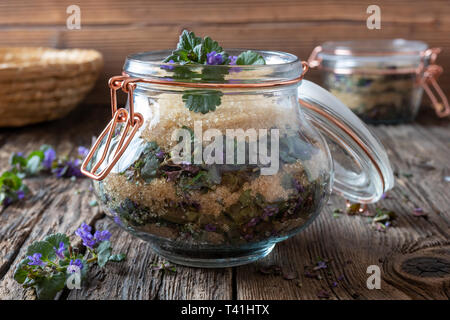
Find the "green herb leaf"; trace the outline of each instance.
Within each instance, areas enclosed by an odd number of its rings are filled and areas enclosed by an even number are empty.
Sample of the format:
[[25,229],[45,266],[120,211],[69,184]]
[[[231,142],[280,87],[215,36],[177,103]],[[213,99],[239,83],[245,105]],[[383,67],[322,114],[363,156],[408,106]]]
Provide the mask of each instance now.
[[120,262],[124,260],[125,260],[126,256],[127,255],[122,253],[120,254],[115,254],[110,256],[108,261],[115,262]]
[[36,284],[36,292],[38,299],[43,300],[49,300],[54,299],[57,293],[63,289],[65,285],[66,278],[66,274],[62,272],[59,272],[48,277],[40,279]]
[[14,278],[18,283],[23,284],[28,276],[28,272],[26,269],[26,267],[28,263],[30,260],[27,258],[23,259],[22,259],[17,266],[14,273]]
[[183,30],[182,34],[180,35],[178,44],[177,45],[177,49],[182,49],[188,51],[193,51],[196,46],[200,44],[201,44],[202,40],[201,38],[196,36],[194,32],[190,32],[186,30]]
[[26,166],[26,170],[27,174],[28,175],[32,176],[37,174],[39,170],[41,162],[41,158],[37,155],[35,155],[30,158],[28,158]]
[[27,256],[31,256],[35,253],[41,253],[42,255],[41,259],[43,260],[48,259],[52,260],[55,256],[55,252],[53,248],[53,245],[47,241],[37,241],[33,243],[27,248]]
[[100,267],[104,267],[109,260],[111,253],[112,250],[111,245],[109,241],[104,241],[102,242],[101,242],[97,249],[97,262]]
[[60,241],[61,242],[63,242],[66,248],[71,244],[67,235],[60,233],[56,233],[58,234],[53,234],[48,236],[43,240],[51,244],[53,247],[58,248],[59,248]]
[[238,57],[236,61],[237,66],[238,65],[264,65],[266,64],[265,60],[261,55],[256,52],[249,50],[248,51],[242,52]]
[[205,114],[211,111],[215,111],[216,107],[221,104],[221,98],[224,94],[222,92],[213,90],[188,90],[183,94],[182,99],[185,104],[185,107],[194,112],[199,113]]

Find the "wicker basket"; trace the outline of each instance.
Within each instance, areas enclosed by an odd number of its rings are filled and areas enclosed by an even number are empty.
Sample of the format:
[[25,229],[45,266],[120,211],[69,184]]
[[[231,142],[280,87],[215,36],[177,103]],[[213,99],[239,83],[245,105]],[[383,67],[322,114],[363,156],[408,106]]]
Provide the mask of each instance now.
[[103,65],[102,55],[94,50],[68,49],[62,50],[47,48],[0,48],[0,127],[14,127],[51,120],[63,117],[71,111],[86,95],[92,88]]

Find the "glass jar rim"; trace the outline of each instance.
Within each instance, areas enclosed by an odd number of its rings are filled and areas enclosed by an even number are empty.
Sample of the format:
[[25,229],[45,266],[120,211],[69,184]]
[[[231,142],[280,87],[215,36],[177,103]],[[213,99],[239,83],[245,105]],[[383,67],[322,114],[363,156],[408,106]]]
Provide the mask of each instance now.
[[[267,63],[264,65],[216,65],[188,64],[184,65],[167,63],[162,62],[165,58],[171,54],[171,50],[158,50],[131,54],[127,56],[123,68],[124,73],[132,77],[137,77],[161,80],[189,82],[192,83],[261,83],[277,81],[286,81],[293,80],[301,76],[303,71],[302,61],[296,56],[289,53],[278,51],[274,51],[252,50],[263,56]],[[242,52],[247,51],[247,49],[227,49],[228,55],[237,55]]]
[[370,39],[365,40],[333,41],[324,42],[321,46],[321,50],[318,55],[323,59],[339,59],[343,57],[394,57],[400,57],[403,59],[408,56],[413,57],[420,57],[425,50],[428,49],[428,45],[423,41],[400,39]]

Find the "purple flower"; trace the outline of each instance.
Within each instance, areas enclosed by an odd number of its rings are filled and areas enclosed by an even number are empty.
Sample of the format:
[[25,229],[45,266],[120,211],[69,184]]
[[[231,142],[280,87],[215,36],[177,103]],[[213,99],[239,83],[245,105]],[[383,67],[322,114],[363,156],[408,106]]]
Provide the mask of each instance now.
[[236,63],[238,56],[229,56],[229,63],[227,64],[232,65],[236,65]]
[[[175,69],[174,68],[174,66],[166,65],[161,66],[162,69],[171,70]],[[171,59],[166,63],[173,64],[174,64],[174,60],[172,59]]]
[[216,231],[216,227],[212,224],[206,224],[205,226],[205,230],[211,232],[212,232]]
[[122,221],[120,220],[119,216],[115,215],[114,218],[114,222],[119,225],[122,225]]
[[247,224],[248,227],[252,227],[257,225],[258,222],[259,224],[259,218],[255,217],[257,218],[252,218]]
[[312,269],[315,270],[326,269],[327,267],[327,266],[326,262],[322,261],[320,261],[316,264],[318,265]]
[[56,154],[54,149],[50,147],[44,152],[44,159],[42,163],[43,167],[47,169],[51,169],[53,161],[56,159]]
[[207,64],[210,65],[219,65],[223,63],[223,58],[221,54],[216,52],[217,51],[213,51],[207,54]]
[[111,236],[111,234],[108,230],[105,230],[101,231],[96,231],[94,235],[94,239],[98,242],[105,241],[109,240]]
[[84,223],[82,223],[81,227],[76,230],[75,233],[78,236],[82,239],[83,243],[83,245],[92,249],[96,243],[96,241],[94,237],[91,233],[92,228],[88,225]]
[[9,197],[5,197],[2,204],[4,205],[2,206],[6,206],[4,207],[8,206],[13,202],[11,198]]
[[59,259],[65,259],[64,252],[65,248],[64,246],[64,242],[60,242],[59,244],[59,248],[54,247],[52,248],[56,251],[55,252]]
[[41,260],[42,254],[40,253],[35,253],[31,256],[27,256],[27,257],[30,261],[29,260],[28,265],[35,265],[43,267],[47,264]]
[[53,169],[53,173],[55,173],[57,178],[68,177],[81,177],[83,176],[80,170],[81,163],[81,159],[76,159],[72,160],[69,160],[64,163],[60,164],[59,164],[57,168]]
[[278,213],[279,210],[278,207],[268,205],[270,206],[268,206],[264,208],[262,217],[263,219],[267,217],[273,216],[273,215]]
[[67,268],[67,272],[69,273],[73,273],[80,272],[83,268],[83,264],[81,260],[80,259],[76,259],[76,260],[71,259],[69,266]]
[[89,149],[85,148],[87,147],[79,146],[78,149],[78,155],[83,158],[86,158],[89,152]]
[[25,196],[25,192],[21,190],[19,190],[16,192],[17,198],[18,200],[22,200]]
[[159,160],[160,159],[164,158],[164,154],[165,154],[161,149],[157,154],[156,152],[156,156]]

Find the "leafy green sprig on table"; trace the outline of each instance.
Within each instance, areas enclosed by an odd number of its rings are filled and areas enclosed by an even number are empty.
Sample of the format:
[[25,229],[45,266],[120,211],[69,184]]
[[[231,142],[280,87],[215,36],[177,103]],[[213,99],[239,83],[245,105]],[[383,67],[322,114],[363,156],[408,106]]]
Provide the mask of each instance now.
[[63,289],[73,275],[76,274],[81,284],[87,273],[90,265],[96,264],[101,267],[105,266],[107,262],[119,262],[125,259],[125,254],[112,254],[111,244],[109,240],[112,234],[107,230],[99,230],[92,234],[92,228],[85,223],[74,233],[82,239],[83,245],[87,250],[87,254],[82,254],[71,246],[68,236],[60,233],[49,235],[42,241],[37,241],[33,243],[28,247],[25,258],[21,260],[16,269],[13,278],[25,288],[34,288],[36,292],[38,299],[53,299],[57,293]]
[[9,161],[10,169],[2,173],[0,177],[0,205],[6,206],[25,198],[26,194],[29,193],[29,189],[24,182],[23,179],[34,176],[40,173],[52,173],[58,178],[73,178],[82,177],[80,169],[82,159],[87,157],[88,149],[82,146],[78,147],[78,154],[76,158],[62,157],[58,158],[54,149],[48,145],[42,145],[39,150],[35,150],[26,155],[20,152],[12,154]]
[[[190,79],[194,81],[198,79],[205,81],[212,81],[219,82],[224,80],[224,76],[230,72],[238,72],[241,70],[237,67],[233,68],[212,68],[207,66],[218,65],[264,65],[265,61],[263,57],[256,52],[250,50],[243,52],[237,56],[230,56],[218,43],[207,36],[203,38],[197,36],[192,32],[184,30],[180,36],[177,47],[169,56],[164,59],[164,62],[170,64],[161,67],[174,73],[173,78],[183,80]],[[217,90],[186,90],[182,97],[186,107],[191,111],[205,114],[216,109],[221,103],[222,92]],[[187,65],[205,65],[200,73],[192,72]]]

